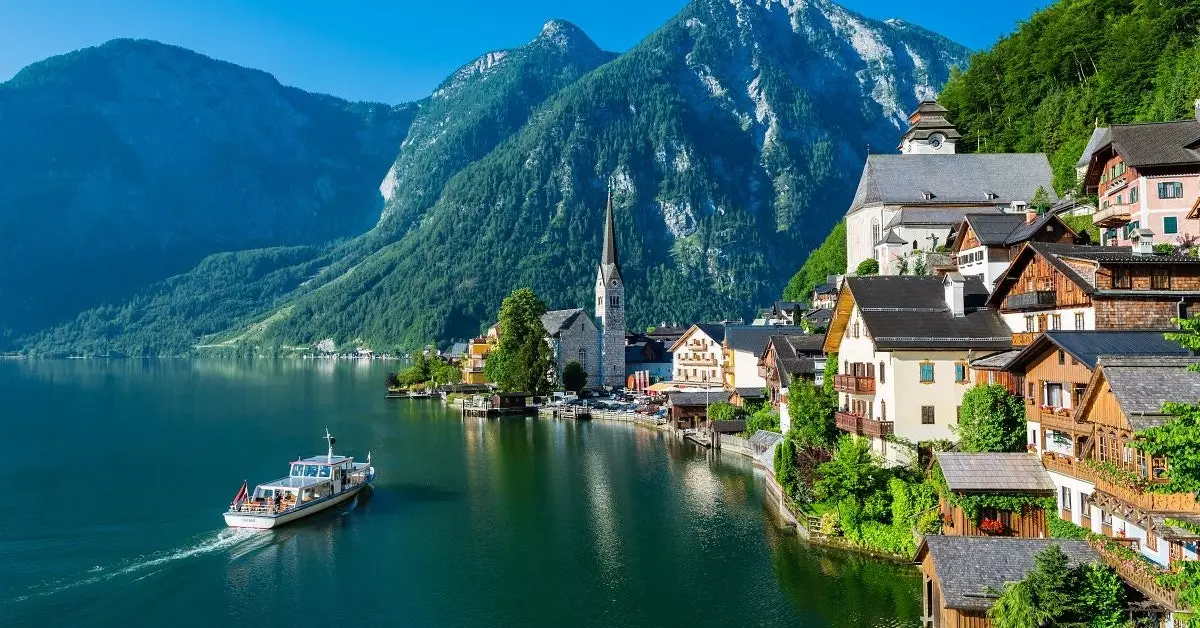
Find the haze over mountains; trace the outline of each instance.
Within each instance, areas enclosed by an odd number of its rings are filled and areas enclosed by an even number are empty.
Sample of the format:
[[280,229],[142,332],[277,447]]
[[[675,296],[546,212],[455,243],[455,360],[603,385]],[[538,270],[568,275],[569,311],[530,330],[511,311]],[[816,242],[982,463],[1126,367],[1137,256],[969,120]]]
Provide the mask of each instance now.
[[844,212],[867,150],[892,151],[907,111],[941,87],[953,65],[965,66],[967,50],[933,33],[899,21],[875,22],[826,1],[695,0],[659,30],[621,56],[599,50],[579,28],[551,20],[533,41],[516,49],[488,53],[456,70],[428,99],[409,105],[354,104],[281,86],[269,76],[153,42],[119,41],[35,64],[0,88],[0,163],[19,176],[0,179],[0,230],[6,266],[20,271],[0,276],[0,292],[21,297],[0,307],[7,348],[44,353],[180,354],[199,344],[234,343],[293,346],[327,338],[385,348],[472,335],[493,318],[500,301],[511,289],[529,284],[555,308],[589,304],[607,190],[612,188],[632,326],[748,314],[770,300]]

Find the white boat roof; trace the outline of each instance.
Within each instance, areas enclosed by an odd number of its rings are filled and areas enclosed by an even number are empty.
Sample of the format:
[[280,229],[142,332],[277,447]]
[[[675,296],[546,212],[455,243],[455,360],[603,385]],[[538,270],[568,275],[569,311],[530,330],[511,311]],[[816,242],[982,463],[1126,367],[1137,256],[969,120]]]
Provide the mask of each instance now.
[[331,478],[306,477],[290,476],[259,485],[259,488],[270,489],[275,488],[300,489],[308,487],[324,482],[329,482]]
[[295,461],[296,462],[308,464],[317,464],[321,465],[336,464],[351,459],[346,456],[335,455],[331,458],[326,455],[318,455]]

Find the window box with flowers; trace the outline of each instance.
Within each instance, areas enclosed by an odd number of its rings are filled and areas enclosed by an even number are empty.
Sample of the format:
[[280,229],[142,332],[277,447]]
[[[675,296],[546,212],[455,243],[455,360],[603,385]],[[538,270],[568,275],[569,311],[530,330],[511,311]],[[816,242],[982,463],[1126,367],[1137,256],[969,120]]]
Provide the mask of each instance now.
[[1003,523],[999,519],[987,518],[981,519],[977,527],[983,533],[990,536],[1001,536],[1005,531]]

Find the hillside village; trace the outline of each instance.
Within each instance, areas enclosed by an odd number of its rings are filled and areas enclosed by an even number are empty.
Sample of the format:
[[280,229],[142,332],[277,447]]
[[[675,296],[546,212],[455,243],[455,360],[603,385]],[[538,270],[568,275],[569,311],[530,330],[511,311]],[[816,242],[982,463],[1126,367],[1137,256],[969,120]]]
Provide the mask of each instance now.
[[[1036,568],[1052,543],[1074,565],[1108,565],[1123,581],[1120,612],[1155,625],[1177,625],[1197,606],[1200,487],[1194,439],[1179,445],[1179,434],[1193,435],[1200,392],[1200,317],[1200,100],[1196,120],[1097,128],[1077,163],[1078,178],[1099,206],[1053,192],[1051,168],[1044,154],[956,154],[957,131],[939,104],[926,100],[911,114],[897,154],[869,156],[846,218],[847,269],[813,290],[809,303],[776,302],[751,323],[728,321],[660,325],[643,331],[625,330],[622,278],[609,199],[602,254],[595,278],[595,317],[585,308],[544,312],[540,319],[556,366],[551,380],[561,385],[565,366],[575,362],[587,375],[583,389],[641,398],[661,428],[754,455],[774,488],[782,512],[812,537],[897,555],[921,564],[926,626],[985,626],[998,592]],[[466,385],[485,386],[487,357],[501,341],[502,330],[493,325],[488,333],[451,350]],[[835,489],[829,478],[844,459],[857,459],[858,489]]]

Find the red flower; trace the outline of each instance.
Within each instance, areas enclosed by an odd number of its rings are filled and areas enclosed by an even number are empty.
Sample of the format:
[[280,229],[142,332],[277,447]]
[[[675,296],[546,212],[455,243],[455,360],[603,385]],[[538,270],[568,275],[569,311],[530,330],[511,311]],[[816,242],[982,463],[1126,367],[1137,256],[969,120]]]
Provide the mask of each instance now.
[[978,529],[984,533],[990,535],[998,535],[1004,533],[1004,525],[997,519],[983,518],[978,525]]

